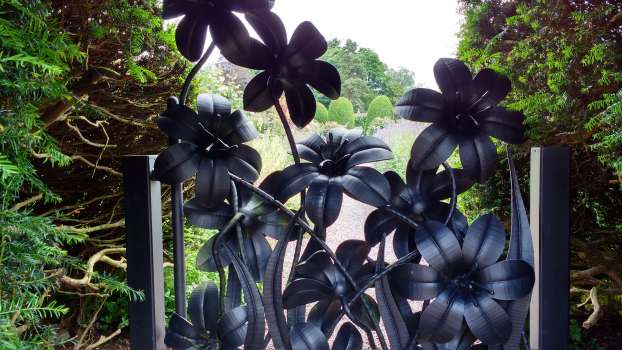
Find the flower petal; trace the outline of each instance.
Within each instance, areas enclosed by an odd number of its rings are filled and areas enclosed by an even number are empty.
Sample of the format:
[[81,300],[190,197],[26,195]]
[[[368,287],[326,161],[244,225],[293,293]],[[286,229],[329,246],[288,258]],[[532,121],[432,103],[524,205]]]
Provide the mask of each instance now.
[[422,122],[442,122],[444,119],[445,113],[444,115],[445,102],[442,95],[434,90],[423,88],[418,88],[408,91],[397,103],[395,109],[396,114],[403,118],[410,120]]
[[207,281],[194,289],[191,294],[188,303],[188,313],[193,325],[204,332],[206,331],[215,332],[217,328],[217,317],[219,305],[218,306],[219,292],[217,287],[212,281]]
[[509,338],[512,328],[512,324],[509,316],[505,310],[485,292],[472,293],[469,301],[467,298],[467,305],[465,311],[464,317],[470,329],[477,338],[488,345],[494,345],[503,343]]
[[305,160],[306,160],[315,164],[319,164],[322,160],[321,153],[321,147],[324,142],[320,135],[316,133],[312,133],[306,137],[302,140],[297,142],[296,147],[300,157]]
[[395,268],[390,274],[393,290],[405,298],[413,300],[428,300],[436,297],[444,288],[444,284],[440,275],[437,271],[428,266],[408,263]]
[[166,345],[171,347],[185,349],[193,346],[195,337],[198,337],[198,330],[188,321],[177,313],[173,313],[169,321],[169,326],[166,331],[166,335],[164,341]]
[[279,54],[287,44],[287,36],[285,27],[281,19],[274,13],[267,9],[261,9],[250,12],[245,15],[246,19],[262,40],[275,54]]
[[363,347],[363,340],[361,335],[357,328],[354,327],[351,323],[347,322],[348,323],[343,324],[339,330],[333,344],[332,350],[361,350]]
[[[378,305],[376,301],[372,297],[367,294],[363,294],[360,298],[353,302],[353,304],[351,308],[352,314],[356,320],[360,322],[360,326],[369,330],[373,330],[379,325],[380,319],[380,314]],[[370,309],[370,313],[367,312],[367,308],[362,300],[365,299]]]
[[519,144],[524,142],[524,125],[523,127],[524,116],[522,113],[514,111],[509,111],[501,107],[496,107],[491,110],[482,114],[484,114],[480,119],[481,127],[483,132],[498,139],[511,144]]
[[230,12],[223,12],[215,16],[213,21],[210,26],[210,30],[213,41],[218,47],[221,53],[229,62],[246,68],[262,70],[269,67],[273,59],[271,52],[264,44],[255,39],[250,37],[248,32],[240,19]]
[[188,12],[189,8],[186,3],[181,1],[175,0],[164,0],[162,8],[162,17],[166,20],[182,16]]
[[285,53],[288,58],[288,62],[293,66],[298,66],[305,62],[319,58],[326,52],[328,45],[324,37],[311,22],[305,21],[300,24],[295,30],[286,49]]
[[[439,200],[443,199],[450,198],[452,193],[452,186],[451,179],[447,171],[443,170],[430,178],[428,189],[428,195],[433,199]],[[466,174],[463,169],[453,169],[455,181],[456,181],[456,194],[462,193],[469,189],[474,183]]]
[[311,90],[302,82],[291,80],[281,80],[285,91],[285,96],[291,119],[296,126],[300,128],[304,127],[312,121],[315,115],[317,104],[314,96]]
[[450,58],[441,58],[436,63],[433,69],[435,78],[439,87],[441,90],[445,99],[450,105],[454,105],[460,98],[459,94],[469,89],[472,83],[472,76],[467,66],[461,61]]
[[502,300],[517,300],[527,295],[531,292],[534,282],[535,277],[533,268],[527,263],[521,260],[512,260],[501,261],[476,272],[473,278],[482,284],[493,292],[491,297]]
[[249,146],[241,144],[235,149],[231,151],[230,156],[226,160],[228,171],[252,183],[257,180],[261,171],[262,163],[260,155],[256,150]]
[[423,340],[428,340],[435,343],[445,343],[457,337],[460,333],[462,329],[465,307],[465,301],[461,292],[455,287],[450,287],[445,290],[422,312],[419,325],[419,338]]
[[346,165],[346,168],[350,168],[356,165],[390,159],[394,157],[388,145],[378,138],[371,136],[362,136],[364,137],[359,137],[344,145],[342,152],[344,154],[350,154],[351,156]]
[[246,337],[248,325],[248,308],[245,304],[244,306],[239,306],[224,314],[219,321],[218,328],[218,335],[223,344],[223,348],[236,348],[244,344]]
[[[394,234],[393,241],[393,248],[395,253],[398,258],[401,258],[416,250],[417,250],[415,239],[416,232],[415,229],[405,224],[399,224],[396,229]],[[417,263],[420,261],[421,257],[420,255],[412,260]]]
[[274,100],[268,83],[270,79],[270,72],[261,72],[252,79],[247,85],[244,91],[243,98],[244,109],[248,111],[257,112],[265,111],[274,105]]
[[497,151],[495,146],[488,136],[483,135],[472,138],[466,138],[460,142],[460,155],[461,163],[467,176],[476,181],[482,183],[489,179],[495,172],[497,164]]
[[463,257],[460,244],[452,231],[441,222],[426,220],[416,229],[416,244],[424,259],[434,268],[438,271],[448,273],[454,270],[456,266],[461,265]]
[[244,115],[242,111],[236,110],[229,116],[225,120],[222,124],[226,124],[228,126],[227,130],[222,130],[223,134],[221,136],[226,143],[230,145],[238,145],[255,139],[258,135],[258,133],[255,127]]
[[315,279],[303,278],[298,278],[291,282],[285,289],[283,293],[283,306],[288,309],[326,299],[331,297],[333,292],[332,287]]
[[275,0],[230,0],[226,1],[230,7],[229,8],[233,11],[241,12],[245,12],[254,10],[271,9],[274,5]]
[[197,100],[198,116],[201,121],[204,122],[204,125],[211,129],[217,120],[216,115],[227,116],[231,113],[231,104],[229,100],[222,96],[214,94],[203,93],[198,95]]
[[457,144],[455,138],[444,129],[433,123],[425,129],[416,139],[411,151],[411,165],[414,169],[427,170],[435,169],[441,164],[448,159],[454,150]]
[[471,266],[477,264],[480,269],[491,265],[495,263],[503,251],[506,240],[504,227],[498,219],[493,214],[487,214],[480,217],[472,223],[468,230],[463,243],[463,249],[464,261],[467,266]]
[[356,166],[347,171],[346,175],[342,176],[342,182],[344,190],[353,198],[364,203],[377,207],[381,207],[390,203],[390,195],[391,191],[390,186],[386,178],[375,169],[366,167]]
[[324,332],[328,331],[338,316],[341,311],[341,304],[339,300],[333,299],[327,300],[322,300],[318,302],[313,306],[309,312],[307,319],[308,322],[322,329],[323,333]]
[[157,180],[167,184],[177,184],[182,182],[193,176],[199,166],[200,161],[200,157],[198,153],[198,147],[188,143],[179,143],[171,146],[159,154],[155,161],[152,177]]
[[195,188],[196,196],[206,207],[211,208],[221,204],[225,200],[229,193],[230,187],[230,179],[225,161],[219,160],[215,160],[207,158],[202,158],[197,174]]
[[341,91],[341,79],[338,71],[334,66],[327,62],[316,60],[302,65],[297,69],[296,74],[308,84],[327,97],[333,100],[339,98]]
[[191,224],[195,226],[207,229],[220,229],[230,220],[233,215],[233,211],[229,204],[223,203],[213,208],[209,208],[203,205],[202,201],[198,198],[194,198],[185,203],[184,208],[184,214]]
[[[274,185],[269,186],[274,193],[272,193],[278,201],[285,201],[288,199],[304,190],[311,182],[319,176],[318,168],[310,164],[295,164],[289,166],[286,168],[273,178]],[[266,180],[267,183],[268,178]]]
[[370,213],[365,222],[364,227],[365,239],[369,245],[374,246],[380,243],[383,235],[391,233],[396,228],[400,221],[384,210],[382,209],[376,209]]
[[337,219],[340,213],[343,197],[343,190],[338,178],[329,178],[325,176],[320,176],[313,181],[309,186],[305,200],[305,207],[307,215],[312,222],[320,227],[326,228],[333,224]]
[[474,87],[479,97],[480,96],[484,96],[484,100],[488,105],[495,106],[504,99],[511,90],[511,82],[507,77],[499,74],[489,68],[485,68],[478,73],[473,80]]
[[205,42],[209,23],[197,16],[187,14],[179,23],[176,30],[176,40],[177,48],[184,57],[193,62],[199,60],[203,52]]
[[[213,253],[213,245],[217,236],[213,236],[201,247],[195,259],[195,264],[198,269],[203,271],[214,272],[218,271],[216,264]],[[228,266],[231,262],[230,257],[226,249],[222,249],[222,244],[221,247],[217,253],[223,266]]]
[[319,328],[312,324],[308,323],[296,323],[290,330],[290,341],[292,350],[329,350],[329,345],[325,335]]
[[171,138],[177,140],[184,140],[199,146],[205,147],[211,143],[212,139],[201,127],[196,113],[191,109],[186,106],[177,105],[168,108],[157,120],[157,126]]
[[351,275],[356,275],[363,265],[367,258],[370,251],[370,246],[365,241],[359,240],[346,240],[339,245],[336,251],[336,256],[337,258]]

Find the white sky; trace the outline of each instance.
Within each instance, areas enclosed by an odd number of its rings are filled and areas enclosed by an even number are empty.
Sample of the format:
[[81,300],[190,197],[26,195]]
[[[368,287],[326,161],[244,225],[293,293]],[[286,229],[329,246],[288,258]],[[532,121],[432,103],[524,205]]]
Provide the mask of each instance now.
[[[277,0],[273,10],[283,19],[290,37],[298,24],[304,21],[312,21],[328,41],[333,38],[354,40],[362,47],[370,48],[378,53],[382,61],[394,68],[402,66],[415,72],[417,85],[437,88],[433,75],[432,68],[437,59],[443,57],[455,57],[458,40],[456,35],[459,31],[460,21],[456,0]],[[209,60],[214,62],[215,57]]]

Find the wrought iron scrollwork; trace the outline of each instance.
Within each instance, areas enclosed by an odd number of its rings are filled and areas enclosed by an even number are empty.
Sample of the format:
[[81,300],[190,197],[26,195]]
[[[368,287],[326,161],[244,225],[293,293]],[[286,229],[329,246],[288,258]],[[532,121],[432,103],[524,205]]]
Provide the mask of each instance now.
[[[461,60],[442,58],[433,69],[441,92],[419,88],[408,92],[397,104],[396,113],[406,119],[431,123],[415,141],[404,180],[397,172],[380,173],[368,164],[392,158],[391,149],[379,139],[363,135],[359,130],[333,129],[322,135],[313,134],[295,143],[287,120],[302,128],[313,119],[316,103],[310,87],[332,99],[340,96],[340,74],[329,64],[318,59],[326,52],[327,42],[310,22],[301,23],[288,42],[282,20],[270,10],[274,2],[262,0],[164,0],[164,18],[184,16],[177,29],[177,45],[183,56],[198,62],[186,81],[180,99],[170,98],[157,124],[175,142],[158,156],[152,177],[168,184],[178,184],[196,175],[195,196],[183,206],[190,224],[219,231],[198,253],[196,264],[202,270],[219,272],[220,286],[208,281],[191,292],[187,315],[173,314],[167,330],[166,344],[175,349],[264,348],[271,342],[278,350],[362,349],[364,335],[371,346],[386,349],[481,349],[519,340],[534,279],[533,258],[527,220],[511,157],[512,225],[509,253],[500,262],[507,238],[503,225],[491,214],[483,215],[470,224],[456,206],[457,196],[477,182],[484,182],[496,171],[497,151],[491,137],[511,144],[523,141],[523,115],[497,106],[511,89],[509,80],[490,69],[481,70],[474,78]],[[274,106],[286,131],[295,163],[266,177],[261,184],[255,184],[261,171],[261,156],[248,144],[258,133],[241,111],[231,112],[229,101],[217,95],[199,94],[196,112],[184,104],[190,81],[215,46],[234,64],[260,71],[244,90],[244,107],[250,111],[262,111]],[[360,240],[343,241],[334,253],[325,243],[326,229],[338,219],[344,194],[376,208],[368,217]],[[385,263],[386,241],[392,236],[397,262]],[[252,38],[235,12],[241,12],[262,40]],[[446,161],[458,146],[461,168],[453,169]],[[299,210],[291,210],[284,203],[300,192],[302,200]],[[285,252],[295,248],[292,271],[284,271]],[[423,310],[414,311],[408,301],[425,300]],[[208,27],[214,43],[203,53]],[[289,115],[280,107],[280,96],[284,95]],[[301,245],[304,234],[312,237],[304,250]],[[378,256],[370,256],[370,249],[379,244]],[[337,332],[331,346],[328,341]]]

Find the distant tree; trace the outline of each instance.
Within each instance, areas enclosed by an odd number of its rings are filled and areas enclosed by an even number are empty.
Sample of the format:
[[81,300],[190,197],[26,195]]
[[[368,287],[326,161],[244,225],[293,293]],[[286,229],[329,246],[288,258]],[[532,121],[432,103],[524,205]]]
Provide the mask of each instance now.
[[390,100],[387,96],[382,95],[374,98],[369,105],[366,116],[365,120],[365,124],[369,125],[376,119],[389,117],[393,117],[393,105]]
[[318,102],[317,101],[317,106],[315,115],[314,119],[319,122],[322,123],[329,121],[329,112],[327,108],[322,103]]
[[[329,49],[323,58],[338,68],[342,78],[342,95],[352,101],[355,111],[363,113],[375,95],[386,95],[393,103],[409,88],[414,85],[414,74],[403,67],[394,71],[381,61],[377,53],[371,49],[361,47],[354,41],[349,39],[344,42],[334,39],[329,42]],[[328,103],[329,101],[320,98],[320,101]]]
[[354,109],[352,103],[348,99],[344,97],[340,97],[340,98],[331,102],[328,109],[329,115],[329,120],[336,122],[344,126],[349,127],[353,127],[355,123],[355,118]]

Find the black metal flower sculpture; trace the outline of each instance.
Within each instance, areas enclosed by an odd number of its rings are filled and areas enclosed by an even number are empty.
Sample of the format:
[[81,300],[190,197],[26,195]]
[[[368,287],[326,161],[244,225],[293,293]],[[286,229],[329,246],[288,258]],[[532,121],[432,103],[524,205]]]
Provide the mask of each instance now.
[[217,286],[211,282],[206,282],[193,290],[189,300],[189,305],[190,322],[183,317],[176,313],[171,316],[165,339],[165,344],[174,349],[186,350],[201,349],[218,349],[218,344],[222,344],[225,348],[236,348],[244,344],[247,330],[247,306],[239,306],[228,311],[219,319],[218,314],[218,308],[219,292]]
[[300,156],[309,163],[295,164],[284,169],[277,177],[278,181],[281,185],[274,194],[277,199],[285,201],[294,195],[308,188],[306,195],[305,208],[311,221],[321,227],[326,228],[335,222],[339,215],[344,191],[352,197],[362,202],[378,207],[389,203],[390,189],[388,181],[375,169],[360,165],[392,158],[392,154],[388,146],[375,137],[362,136],[360,130],[330,129],[325,137],[313,134],[298,143],[297,148]]
[[[377,305],[371,296],[365,294],[350,304],[350,302],[357,291],[350,285],[345,276],[339,269],[328,253],[324,251],[318,251],[296,267],[296,278],[288,284],[283,293],[284,308],[289,309],[317,302],[310,311],[307,321],[319,327],[325,332],[332,329],[341,313],[345,312],[353,321],[364,329],[369,330],[373,329],[377,320],[367,314],[363,301],[364,297],[372,310],[377,310],[372,314],[378,314]],[[363,286],[374,273],[374,265],[364,263],[371,248],[363,241],[349,240],[341,243],[336,252],[336,258],[359,286]]]
[[246,110],[258,112],[263,111],[278,103],[278,99],[285,91],[285,97],[292,121],[298,127],[304,127],[313,119],[316,109],[315,99],[309,85],[331,99],[338,99],[341,89],[341,80],[338,72],[331,64],[317,59],[327,51],[327,42],[311,22],[303,22],[295,30],[288,45],[285,27],[279,17],[267,10],[248,12],[245,17],[262,39],[264,44],[258,43],[251,48],[250,56],[252,60],[242,58],[250,55],[242,51],[234,57],[229,58],[241,62],[246,61],[242,66],[263,71],[250,81],[244,92],[244,106]]
[[252,10],[273,8],[274,0],[164,0],[162,15],[164,19],[169,19],[184,16],[177,27],[176,34],[177,48],[184,57],[191,61],[197,61],[202,55],[208,28],[214,41],[224,53],[234,50],[239,50],[238,46],[250,47],[250,37],[243,24],[232,12],[247,12]]
[[[415,171],[410,166],[407,170],[407,179],[406,184],[397,173],[390,171],[384,174],[391,186],[391,207],[402,214],[416,222],[420,223],[427,219],[439,221],[446,221],[450,216],[454,230],[462,236],[466,231],[468,224],[466,218],[456,208],[452,214],[450,204],[441,201],[452,197],[452,176],[456,186],[456,194],[460,194],[472,186],[472,181],[466,176],[462,170],[453,170],[453,175],[446,171],[439,172],[435,169],[426,171]],[[395,231],[393,245],[397,257],[403,257],[416,249],[415,242],[415,229],[384,208],[378,208],[369,215],[364,225],[366,241],[373,246],[379,243],[383,236]]]
[[229,193],[231,180],[229,176],[229,172],[247,180],[253,182],[258,178],[261,167],[261,158],[258,152],[249,146],[242,144],[257,137],[257,131],[239,110],[231,113],[229,100],[217,95],[201,94],[198,98],[198,113],[186,106],[178,104],[176,98],[169,98],[166,111],[158,118],[158,126],[173,139],[179,139],[183,142],[170,146],[155,160],[153,178],[168,184],[181,183],[197,173],[196,186],[196,196],[204,207],[213,207],[222,203]]
[[473,180],[484,182],[495,172],[497,161],[497,150],[490,136],[509,143],[521,143],[523,139],[523,115],[518,112],[511,112],[497,105],[510,92],[511,86],[509,79],[489,69],[483,69],[473,78],[467,66],[457,59],[442,58],[434,65],[434,74],[442,94],[429,89],[419,88],[409,91],[397,102],[396,113],[404,118],[416,121],[433,123],[417,138],[412,150],[412,166],[417,169],[427,170],[436,168],[450,156],[459,144],[461,163],[466,172]]
[[[186,78],[179,100],[171,97],[157,124],[173,143],[155,159],[153,178],[173,186],[175,261],[175,276],[185,272],[179,257],[183,252],[183,212],[192,225],[218,231],[197,253],[197,268],[218,273],[220,284],[207,283],[193,290],[188,306],[189,321],[185,319],[185,286],[175,277],[176,313],[171,318],[165,341],[173,349],[265,349],[270,341],[278,350],[362,350],[362,330],[373,348],[378,340],[381,348],[437,350],[478,349],[497,344],[517,349],[534,279],[531,237],[513,163],[509,157],[512,190],[512,232],[506,260],[497,262],[505,247],[505,230],[493,215],[484,215],[470,225],[457,208],[457,197],[476,181],[483,182],[495,171],[497,154],[490,136],[512,144],[523,141],[523,115],[497,106],[510,90],[509,80],[486,68],[473,77],[464,63],[451,59],[440,59],[433,70],[442,93],[420,88],[410,91],[398,102],[397,113],[407,119],[433,123],[414,141],[405,181],[395,172],[380,173],[368,164],[392,158],[391,149],[379,139],[362,135],[360,130],[331,129],[323,137],[315,133],[296,143],[279,100],[284,93],[292,122],[302,128],[312,120],[316,105],[311,87],[332,99],[340,95],[340,74],[328,63],[318,60],[328,48],[325,39],[309,21],[299,25],[289,41],[282,21],[270,10],[273,0],[164,0],[164,17],[184,16],[175,34],[180,52],[192,61],[201,58]],[[244,106],[251,111],[263,111],[275,105],[285,131],[295,164],[268,175],[259,187],[254,184],[261,170],[261,158],[255,150],[244,144],[257,136],[257,132],[240,111],[231,112],[229,101],[217,95],[200,94],[197,113],[185,105],[191,81],[216,45],[231,63],[260,71],[244,89]],[[334,253],[324,240],[327,229],[340,215],[344,193],[359,201],[377,207],[365,221],[365,241],[345,240]],[[195,195],[182,209],[181,183],[196,174]],[[385,262],[386,239],[392,232],[397,261]],[[462,169],[453,169],[446,160],[459,145]],[[231,12],[241,12],[262,41],[250,37],[241,19]],[[287,275],[283,270],[290,245],[296,243],[291,270]],[[292,210],[284,203],[300,192],[302,201],[299,210]],[[411,309],[408,299],[427,300],[421,311]],[[203,55],[205,35],[209,27],[214,42]],[[344,316],[350,320],[341,326],[331,345],[329,340]],[[376,261],[369,257],[371,246],[379,245]],[[304,234],[312,236],[304,247]],[[423,257],[429,266],[418,263]],[[374,298],[367,292],[374,287]]]
[[534,270],[529,264],[521,260],[507,260],[496,262],[505,247],[505,232],[501,223],[493,215],[489,214],[478,218],[469,228],[462,246],[451,230],[441,222],[433,221],[426,221],[417,229],[416,238],[417,247],[429,265],[406,264],[397,268],[391,275],[393,289],[404,297],[416,300],[426,300],[436,298],[421,314],[417,339],[438,343],[445,343],[461,335],[464,319],[470,330],[477,338],[490,345],[503,343],[509,338],[512,327],[510,317],[503,307],[494,300],[517,300],[529,294],[534,284]]

